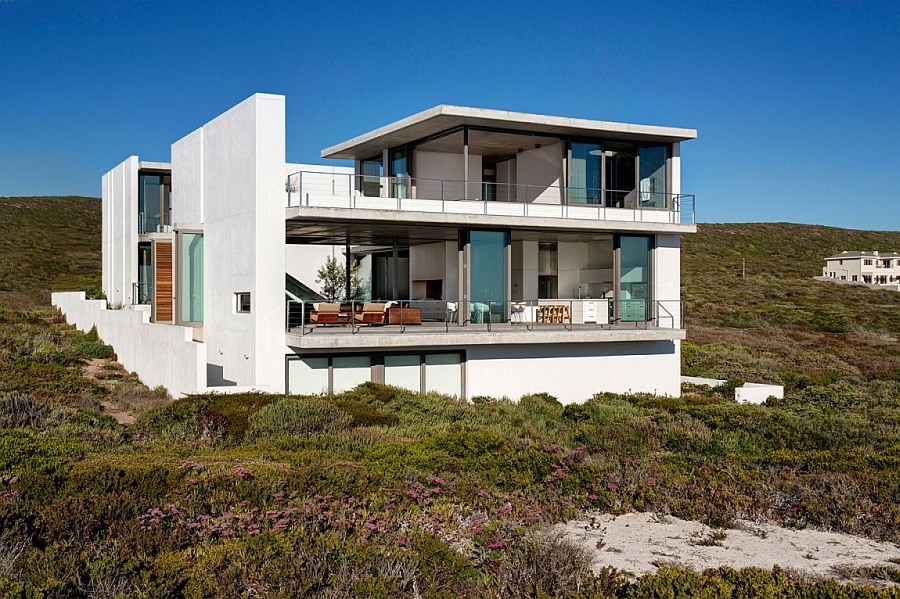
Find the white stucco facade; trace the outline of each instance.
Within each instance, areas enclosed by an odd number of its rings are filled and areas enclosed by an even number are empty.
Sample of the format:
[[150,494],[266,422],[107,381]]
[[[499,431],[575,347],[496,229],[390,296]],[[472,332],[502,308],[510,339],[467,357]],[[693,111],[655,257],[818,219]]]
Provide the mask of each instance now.
[[[285,97],[257,93],[172,144],[170,162],[145,162],[133,155],[103,176],[103,288],[114,311],[63,293],[53,300],[78,327],[98,326],[98,331],[148,384],[163,384],[176,394],[210,389],[333,390],[360,380],[397,381],[454,394],[504,396],[546,391],[567,403],[583,401],[600,391],[680,394],[680,234],[693,232],[693,197],[681,196],[680,143],[697,135],[692,130],[440,106],[324,150],[322,156],[352,160],[354,166],[296,164],[286,161]],[[348,258],[363,265],[369,303],[390,299],[417,316],[413,324],[383,320],[374,327],[357,327],[353,303],[342,306],[344,327],[319,327],[308,317],[316,304],[286,301],[286,274],[300,282],[308,294],[322,293],[315,274],[329,256],[344,264]],[[151,232],[138,228],[138,200],[148,173],[165,174],[172,188],[150,189],[170,211],[165,225]],[[591,139],[597,189],[589,200],[571,174],[573,160],[587,160],[574,140]],[[651,171],[667,173],[652,198],[644,181]],[[475,279],[479,270],[504,264],[493,279]],[[488,260],[482,237],[501,243]],[[653,161],[651,150],[666,161],[641,170],[641,160]],[[605,188],[618,175],[618,188]]]

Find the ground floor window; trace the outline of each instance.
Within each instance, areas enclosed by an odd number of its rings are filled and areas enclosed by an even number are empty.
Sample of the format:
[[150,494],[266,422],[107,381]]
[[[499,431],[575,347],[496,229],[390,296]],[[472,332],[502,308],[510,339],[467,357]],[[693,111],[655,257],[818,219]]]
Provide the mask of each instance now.
[[405,388],[418,392],[433,391],[459,397],[464,397],[464,352],[408,352],[351,354],[329,356],[306,356],[288,355],[286,373],[288,394],[309,394],[340,393],[368,381],[383,383]]

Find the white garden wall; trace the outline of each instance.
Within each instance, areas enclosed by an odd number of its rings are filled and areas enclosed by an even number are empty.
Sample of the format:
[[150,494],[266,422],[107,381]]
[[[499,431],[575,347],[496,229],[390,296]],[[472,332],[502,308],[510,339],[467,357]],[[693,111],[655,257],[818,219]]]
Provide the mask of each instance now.
[[99,337],[114,348],[119,361],[127,370],[136,372],[143,383],[149,387],[164,386],[174,398],[187,394],[206,391],[206,345],[192,341],[192,328],[149,322],[149,311],[132,309],[108,310],[106,300],[86,300],[84,292],[52,293],[52,303],[65,315],[68,322],[84,332],[96,326]]
[[548,392],[564,404],[584,402],[596,393],[604,391],[617,393],[642,392],[680,397],[680,341],[646,341],[637,342],[583,344],[545,344],[514,346],[474,346],[467,349],[466,380],[466,394],[469,398],[480,395],[495,397],[505,396],[515,400],[527,393]]

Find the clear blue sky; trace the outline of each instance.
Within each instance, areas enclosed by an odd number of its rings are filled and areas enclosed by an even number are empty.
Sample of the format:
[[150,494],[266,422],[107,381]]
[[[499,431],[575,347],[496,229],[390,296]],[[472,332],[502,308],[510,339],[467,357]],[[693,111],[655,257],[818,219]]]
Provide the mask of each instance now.
[[126,2],[0,0],[0,195],[100,195],[100,176],[132,153],[146,160],[168,160],[170,144],[256,91],[287,95],[287,160],[293,162],[321,162],[318,150],[412,113],[442,103],[699,129],[699,139],[683,144],[683,191],[696,194],[700,222],[787,221],[883,230],[900,229],[900,1],[873,2],[598,2],[283,2],[266,1]]

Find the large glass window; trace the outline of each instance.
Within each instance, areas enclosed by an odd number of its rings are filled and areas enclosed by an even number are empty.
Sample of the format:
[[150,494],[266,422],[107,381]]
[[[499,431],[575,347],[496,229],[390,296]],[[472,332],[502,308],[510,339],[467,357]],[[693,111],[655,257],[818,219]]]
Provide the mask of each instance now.
[[138,203],[138,217],[139,233],[154,233],[162,230],[162,226],[170,224],[169,219],[169,192],[171,181],[170,175],[158,174],[139,174]]
[[323,394],[329,392],[329,360],[326,356],[321,358],[304,358],[288,361],[288,392],[292,394]]
[[181,322],[203,322],[204,287],[203,234],[183,233],[181,237]]
[[639,148],[640,192],[640,207],[668,208],[667,183],[667,148],[662,146]]
[[601,178],[603,153],[599,144],[579,143],[571,143],[571,150],[572,159],[571,164],[571,178],[569,194],[570,203],[583,204],[598,204],[601,200],[601,189],[602,185]]
[[[440,353],[382,354],[377,352],[372,354],[303,357],[287,356],[287,391],[293,394],[341,393],[362,383],[372,380],[409,389],[417,393],[427,390],[462,397],[463,354],[459,352]],[[371,366],[383,364],[383,379]]]
[[470,251],[470,317],[472,322],[502,322],[506,321],[508,272],[507,265],[507,246],[509,242],[509,234],[505,231],[469,231]]
[[651,296],[651,280],[650,265],[652,242],[651,237],[640,237],[620,236],[619,241],[620,283],[618,309],[618,316],[621,321],[630,322],[640,322],[648,319]]
[[421,356],[417,354],[413,355],[389,355],[384,357],[384,380],[385,384],[401,387],[418,392],[421,387]]
[[430,354],[425,356],[426,368],[426,390],[459,397],[462,397],[461,378],[461,356],[457,353],[450,353],[446,354]]
[[340,393],[350,389],[360,384],[371,380],[371,358],[368,356],[344,356],[332,358],[332,393]]

